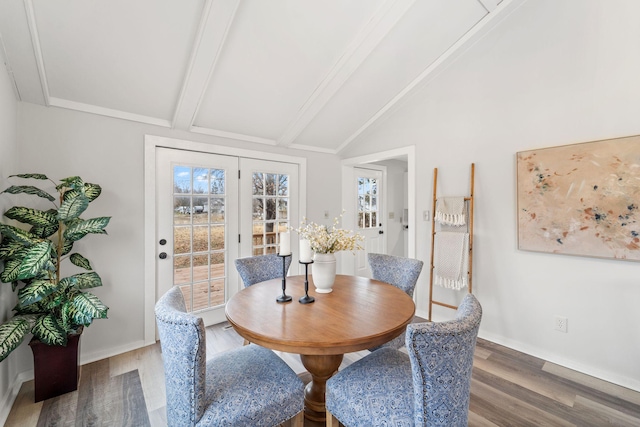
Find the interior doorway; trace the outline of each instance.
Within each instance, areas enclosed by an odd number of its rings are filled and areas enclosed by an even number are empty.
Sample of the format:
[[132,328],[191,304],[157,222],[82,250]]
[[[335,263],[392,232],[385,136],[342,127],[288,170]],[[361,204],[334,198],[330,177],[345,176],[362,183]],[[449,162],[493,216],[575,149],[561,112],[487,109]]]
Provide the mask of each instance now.
[[[416,254],[416,203],[415,196],[416,192],[415,177],[415,146],[401,148],[373,154],[345,159],[342,162],[342,205],[348,210],[352,200],[356,197],[356,187],[352,184],[356,178],[356,168],[384,167],[388,170],[391,165],[395,173],[394,184],[387,183],[387,196],[383,202],[382,210],[384,218],[386,241],[385,253],[414,258]],[[358,266],[358,257],[354,257],[349,253],[341,259],[342,271],[348,274],[357,274]],[[347,214],[343,218],[343,226],[348,229],[357,230],[356,216]],[[398,233],[402,233],[402,244],[398,245],[397,237]],[[401,186],[403,195],[399,196],[398,191]],[[395,231],[387,232],[390,228]],[[390,176],[387,172],[387,181]]]

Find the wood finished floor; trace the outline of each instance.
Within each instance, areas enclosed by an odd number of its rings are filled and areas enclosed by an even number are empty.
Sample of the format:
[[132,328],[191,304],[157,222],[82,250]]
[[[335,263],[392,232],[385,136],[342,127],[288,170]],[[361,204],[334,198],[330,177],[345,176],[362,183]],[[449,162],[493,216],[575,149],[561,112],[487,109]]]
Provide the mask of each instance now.
[[[640,426],[640,393],[602,381],[487,341],[479,339],[475,354],[469,418],[469,426]],[[33,403],[33,381],[24,382],[5,425],[23,427],[38,426],[165,426],[165,392],[161,353],[159,343],[151,346],[82,366],[78,391],[39,403]],[[226,323],[207,327],[207,357],[242,345],[243,340]],[[306,382],[310,379],[296,355],[278,353]],[[352,363],[368,353],[364,352],[346,354],[342,368]],[[305,427],[318,427],[324,424],[305,420]]]

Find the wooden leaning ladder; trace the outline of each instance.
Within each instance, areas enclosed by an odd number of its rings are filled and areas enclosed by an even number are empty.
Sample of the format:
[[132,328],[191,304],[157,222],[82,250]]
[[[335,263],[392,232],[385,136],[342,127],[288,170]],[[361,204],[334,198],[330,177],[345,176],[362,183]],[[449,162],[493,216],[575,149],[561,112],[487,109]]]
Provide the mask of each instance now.
[[[436,224],[435,218],[436,214],[437,190],[437,181],[438,169],[434,167],[433,186],[433,203],[431,219],[432,225],[430,268],[429,308],[428,313],[428,320],[432,321],[432,308],[434,304],[456,310],[459,307],[439,301],[433,299],[434,270],[435,266],[434,264],[435,246]],[[472,294],[473,236],[474,200],[474,184],[475,164],[472,162],[470,176],[470,191],[469,196],[464,198],[465,202],[468,203],[468,207],[469,219],[467,223],[467,230],[469,234],[469,240],[468,279],[468,292]]]

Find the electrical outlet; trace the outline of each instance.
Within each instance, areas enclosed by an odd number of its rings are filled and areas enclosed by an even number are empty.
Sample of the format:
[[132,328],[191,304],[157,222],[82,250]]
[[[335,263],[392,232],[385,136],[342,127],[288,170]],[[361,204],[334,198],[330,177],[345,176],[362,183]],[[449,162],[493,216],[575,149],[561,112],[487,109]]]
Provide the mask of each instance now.
[[430,212],[429,210],[425,210],[423,213],[423,220],[425,221],[429,221],[430,219]]
[[565,317],[556,315],[554,319],[555,319],[554,329],[561,332],[567,333],[568,319]]

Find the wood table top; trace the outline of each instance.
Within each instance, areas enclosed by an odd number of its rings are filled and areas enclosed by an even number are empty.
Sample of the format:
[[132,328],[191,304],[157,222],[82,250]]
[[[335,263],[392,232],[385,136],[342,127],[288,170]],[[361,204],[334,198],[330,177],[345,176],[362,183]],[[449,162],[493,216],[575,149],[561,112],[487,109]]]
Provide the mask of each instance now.
[[287,276],[286,293],[294,298],[290,303],[276,303],[276,298],[282,294],[282,278],[275,279],[250,286],[240,291],[229,300],[226,306],[226,317],[238,333],[249,341],[275,350],[308,355],[319,355],[342,354],[361,350],[385,343],[404,332],[407,325],[412,321],[415,311],[415,302],[403,291],[386,283],[362,277],[343,275],[337,275],[332,292],[327,294],[316,293],[310,278],[308,295],[315,297],[315,303],[301,304],[297,301],[304,293],[304,276]]

